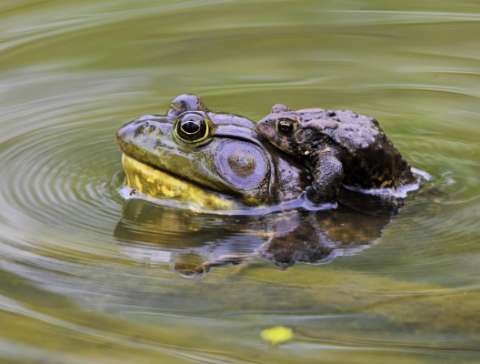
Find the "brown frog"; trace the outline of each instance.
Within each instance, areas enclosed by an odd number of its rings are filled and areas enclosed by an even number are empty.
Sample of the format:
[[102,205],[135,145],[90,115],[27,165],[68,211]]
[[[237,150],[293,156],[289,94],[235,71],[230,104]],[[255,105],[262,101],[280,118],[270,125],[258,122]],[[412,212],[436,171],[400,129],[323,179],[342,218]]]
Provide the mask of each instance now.
[[272,112],[257,123],[256,129],[259,136],[283,151],[301,160],[311,169],[312,183],[306,194],[313,202],[328,202],[335,201],[341,186],[365,189],[372,189],[397,188],[405,184],[414,183],[416,179],[408,163],[384,133],[376,119],[347,110],[327,110],[316,108],[292,111],[286,105],[278,104],[273,106]]

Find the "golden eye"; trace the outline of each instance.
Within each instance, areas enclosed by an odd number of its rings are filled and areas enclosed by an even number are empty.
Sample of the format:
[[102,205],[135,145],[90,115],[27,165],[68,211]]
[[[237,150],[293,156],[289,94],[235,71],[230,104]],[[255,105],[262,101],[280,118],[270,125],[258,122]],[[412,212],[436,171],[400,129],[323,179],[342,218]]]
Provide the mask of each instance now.
[[208,137],[209,133],[209,126],[206,119],[205,115],[203,113],[195,112],[187,112],[182,114],[177,118],[175,128],[175,132],[179,139],[186,143],[197,143],[204,140]]
[[277,129],[280,134],[287,135],[291,135],[295,129],[296,127],[296,120],[288,118],[282,118],[277,121]]

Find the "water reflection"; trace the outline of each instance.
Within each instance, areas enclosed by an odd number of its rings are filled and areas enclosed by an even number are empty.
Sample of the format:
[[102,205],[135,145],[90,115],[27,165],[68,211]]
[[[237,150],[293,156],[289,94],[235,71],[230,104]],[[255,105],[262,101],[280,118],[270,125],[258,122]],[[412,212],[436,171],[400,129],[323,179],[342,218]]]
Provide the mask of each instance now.
[[[114,235],[123,245],[123,251],[135,260],[152,264],[171,264],[174,270],[185,276],[193,276],[207,272],[213,267],[231,264],[245,264],[252,259],[266,259],[283,270],[298,262],[312,264],[320,264],[330,262],[337,257],[356,253],[368,247],[380,237],[383,229],[390,221],[391,210],[384,208],[380,200],[350,193],[350,206],[341,205],[338,209],[318,212],[295,210],[283,211],[260,216],[225,216],[202,214],[183,209],[168,208],[138,199],[127,200],[124,205],[123,216],[115,228]],[[355,211],[354,206],[363,206],[363,212]]]

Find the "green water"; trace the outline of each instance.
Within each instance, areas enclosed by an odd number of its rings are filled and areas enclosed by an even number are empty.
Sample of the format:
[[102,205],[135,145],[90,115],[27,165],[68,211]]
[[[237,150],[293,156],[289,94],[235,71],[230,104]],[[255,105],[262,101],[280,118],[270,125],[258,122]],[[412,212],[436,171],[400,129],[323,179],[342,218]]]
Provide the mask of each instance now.
[[[400,1],[159,1],[93,0],[77,1],[4,0],[0,8],[0,363],[461,363],[480,363],[480,186],[480,4],[473,0]],[[182,92],[197,92],[211,109],[236,112],[257,120],[268,112],[273,103],[284,102],[295,108],[316,106],[351,109],[377,117],[388,134],[410,162],[434,176],[429,186],[408,200],[405,208],[387,224],[369,248],[322,265],[296,264],[283,271],[268,260],[254,255],[244,264],[219,266],[200,277],[188,278],[173,269],[176,261],[185,256],[215,257],[233,253],[248,256],[278,224],[259,219],[248,224],[166,208],[128,207],[117,191],[121,184],[120,154],[114,142],[114,132],[121,124],[142,114],[165,111],[171,98]],[[294,339],[274,348],[261,340],[261,329],[278,325],[293,328]]]

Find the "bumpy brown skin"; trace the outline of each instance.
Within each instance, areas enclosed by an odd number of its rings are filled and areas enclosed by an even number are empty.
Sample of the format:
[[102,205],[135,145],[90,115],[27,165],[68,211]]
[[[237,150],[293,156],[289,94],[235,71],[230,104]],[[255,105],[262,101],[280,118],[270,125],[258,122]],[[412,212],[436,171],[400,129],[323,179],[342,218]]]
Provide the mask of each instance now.
[[289,110],[285,105],[278,104],[273,107],[271,113],[257,123],[256,129],[259,135],[281,150],[302,160],[312,169],[313,180],[311,188],[307,191],[308,197],[316,202],[334,201],[342,184],[349,186],[367,189],[378,188],[395,188],[405,184],[414,182],[415,178],[409,165],[387,137],[375,119],[346,110],[305,109],[294,111]]

